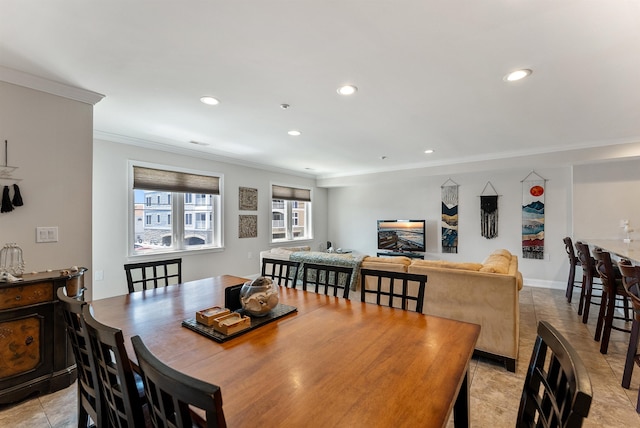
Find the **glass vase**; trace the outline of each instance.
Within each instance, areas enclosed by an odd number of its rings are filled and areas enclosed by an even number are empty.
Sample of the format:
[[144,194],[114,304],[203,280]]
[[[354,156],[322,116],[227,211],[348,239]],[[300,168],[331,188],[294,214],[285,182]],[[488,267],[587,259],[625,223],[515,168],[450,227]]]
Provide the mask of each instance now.
[[6,272],[16,277],[22,276],[25,266],[22,249],[15,243],[7,243],[0,251],[0,272]]

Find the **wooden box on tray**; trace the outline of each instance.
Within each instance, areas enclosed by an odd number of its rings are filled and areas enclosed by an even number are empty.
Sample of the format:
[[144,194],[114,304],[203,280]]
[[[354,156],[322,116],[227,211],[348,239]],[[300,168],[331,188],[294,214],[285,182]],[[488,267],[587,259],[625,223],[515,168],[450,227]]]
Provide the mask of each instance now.
[[217,306],[210,308],[199,311],[196,312],[196,321],[207,326],[211,326],[214,324],[214,320],[218,317],[229,314],[230,310],[226,308],[222,308]]
[[228,335],[247,329],[251,327],[251,320],[248,316],[244,316],[235,312],[230,312],[229,308],[222,308],[217,306],[196,312],[196,321],[201,324],[212,327],[217,331],[223,334]]
[[220,316],[214,319],[213,328],[217,331],[223,334],[228,335],[233,334],[251,327],[251,320],[248,316],[244,316],[235,312],[233,312],[228,314]]

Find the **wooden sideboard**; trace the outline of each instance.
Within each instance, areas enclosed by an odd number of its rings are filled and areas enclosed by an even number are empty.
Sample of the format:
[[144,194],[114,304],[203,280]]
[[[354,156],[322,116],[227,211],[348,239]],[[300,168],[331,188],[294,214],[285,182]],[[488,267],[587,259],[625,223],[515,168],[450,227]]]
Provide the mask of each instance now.
[[67,293],[75,295],[83,286],[85,268],[81,268],[77,271],[59,270],[48,272],[24,274],[21,281],[0,284],[0,404],[12,403],[33,395],[50,393],[69,386],[76,381],[76,366],[69,343],[61,307],[57,299],[57,288],[67,287]]

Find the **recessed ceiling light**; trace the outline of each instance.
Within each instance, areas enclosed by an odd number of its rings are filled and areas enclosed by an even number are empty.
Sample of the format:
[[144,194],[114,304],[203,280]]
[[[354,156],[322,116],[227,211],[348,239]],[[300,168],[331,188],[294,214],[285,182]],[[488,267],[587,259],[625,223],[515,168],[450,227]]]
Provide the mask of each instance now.
[[287,132],[289,133],[288,134],[292,136],[297,136],[301,135],[301,132],[297,130],[291,130]]
[[338,88],[337,91],[340,95],[353,95],[356,91],[357,93],[357,87],[353,85],[345,85]]
[[204,96],[200,98],[200,100],[201,102],[208,105],[217,105],[219,104],[219,100],[211,96]]
[[520,69],[522,70],[517,70],[510,73],[506,75],[503,79],[504,80],[508,82],[511,82],[520,80],[532,74],[532,70],[528,69]]
[[434,150],[432,149],[428,149],[423,152],[426,154],[430,154],[434,152]]

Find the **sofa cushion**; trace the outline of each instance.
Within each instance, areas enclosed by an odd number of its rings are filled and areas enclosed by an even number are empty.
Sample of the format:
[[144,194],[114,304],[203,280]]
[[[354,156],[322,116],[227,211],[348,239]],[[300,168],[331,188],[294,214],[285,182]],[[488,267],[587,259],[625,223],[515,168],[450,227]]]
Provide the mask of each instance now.
[[302,247],[280,247],[272,248],[270,252],[274,254],[285,254],[287,255],[292,253],[293,252],[306,251],[310,251],[310,247],[306,246]]
[[480,272],[497,273],[504,274],[508,274],[511,261],[510,257],[508,258],[501,254],[492,254],[485,260],[481,269],[480,268]]
[[484,266],[480,263],[464,262],[455,262],[443,260],[414,260],[412,264],[415,266],[434,267],[464,270],[474,271],[478,271]]
[[391,257],[379,257],[367,256],[363,258],[363,262],[374,263],[379,263],[402,264],[408,267],[411,263],[411,259],[407,257],[403,256]]

